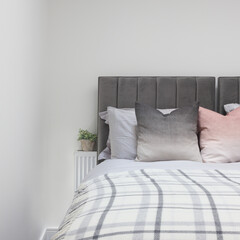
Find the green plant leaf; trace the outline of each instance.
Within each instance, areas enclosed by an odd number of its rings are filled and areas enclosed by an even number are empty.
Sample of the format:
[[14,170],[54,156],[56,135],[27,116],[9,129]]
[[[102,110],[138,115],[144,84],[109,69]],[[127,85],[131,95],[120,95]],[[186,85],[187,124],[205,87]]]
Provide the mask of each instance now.
[[97,139],[97,135],[92,133],[87,130],[79,129],[78,140],[90,140],[91,142],[95,142]]

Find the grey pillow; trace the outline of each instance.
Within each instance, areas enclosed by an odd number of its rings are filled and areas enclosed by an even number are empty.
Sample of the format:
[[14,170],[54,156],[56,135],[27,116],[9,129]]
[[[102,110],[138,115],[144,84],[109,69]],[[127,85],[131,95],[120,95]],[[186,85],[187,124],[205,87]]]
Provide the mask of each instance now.
[[[137,122],[134,108],[123,109],[112,107],[107,107],[107,114],[101,114],[102,118],[104,115],[105,123],[109,123],[109,137],[110,143],[109,147],[111,154],[111,158],[124,159],[135,159],[137,152],[137,139],[136,132]],[[157,109],[166,114],[171,112],[176,109]]]
[[198,103],[191,107],[186,107],[180,108],[166,115],[145,104],[136,103],[135,108],[137,123],[137,161],[148,161],[171,160],[183,160],[202,161],[198,144],[197,129],[198,111],[199,108]]
[[236,103],[232,103],[224,105],[224,109],[226,113],[228,113],[234,110],[239,107],[240,107],[240,104]]

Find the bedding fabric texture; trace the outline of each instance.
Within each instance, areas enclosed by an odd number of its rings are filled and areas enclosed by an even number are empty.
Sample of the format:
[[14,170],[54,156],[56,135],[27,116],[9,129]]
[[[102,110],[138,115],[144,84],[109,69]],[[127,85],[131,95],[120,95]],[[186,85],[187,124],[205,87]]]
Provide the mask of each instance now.
[[175,170],[179,169],[188,170],[216,170],[214,169],[223,170],[229,170],[227,171],[238,170],[240,173],[240,162],[226,163],[227,164],[217,163],[207,163],[192,161],[177,160],[167,161],[144,162],[139,162],[134,160],[122,159],[109,159],[104,161],[99,164],[85,177],[84,181],[87,181],[105,174],[122,172],[127,171],[133,171],[143,169],[168,169]]
[[191,107],[187,107],[179,108],[167,115],[161,113],[150,106],[144,104],[136,103],[136,108],[135,106],[138,127],[137,128],[137,161],[148,161],[171,160],[178,160],[176,159],[187,160],[200,161],[202,160],[200,155],[198,143],[197,130],[198,108],[199,108],[197,103]]
[[176,170],[142,169],[139,170],[102,175],[89,181],[83,183],[75,194],[72,204],[68,211],[62,224],[52,240],[73,240],[77,239],[86,240],[94,239],[111,240],[125,240],[140,239],[144,240],[155,239],[174,240],[214,239],[223,240],[238,239],[240,232],[239,226],[240,222],[240,175],[239,171],[214,170]]
[[135,113],[134,109],[128,109],[130,110],[123,109],[119,109],[112,107],[108,107],[107,109],[109,120],[109,136],[111,147],[111,158],[115,158],[134,159],[136,156],[136,127],[137,123],[136,122]]
[[[104,151],[99,154],[99,159],[109,159],[109,153],[111,154],[111,158],[128,159],[136,159],[136,150],[137,146],[136,131],[137,122],[134,108],[127,108],[123,109],[112,107],[108,107],[106,112],[101,112],[100,117],[104,120],[106,124],[109,124],[109,135],[107,147]],[[168,114],[176,109],[157,109],[164,114]]]
[[239,107],[240,107],[240,104],[236,103],[232,103],[224,105],[224,109],[226,113],[228,113],[234,110]]
[[232,111],[225,116],[217,113],[213,111],[200,107],[199,112],[199,120],[200,142],[201,154],[204,162],[226,163],[231,162],[236,162],[240,161],[240,107]]

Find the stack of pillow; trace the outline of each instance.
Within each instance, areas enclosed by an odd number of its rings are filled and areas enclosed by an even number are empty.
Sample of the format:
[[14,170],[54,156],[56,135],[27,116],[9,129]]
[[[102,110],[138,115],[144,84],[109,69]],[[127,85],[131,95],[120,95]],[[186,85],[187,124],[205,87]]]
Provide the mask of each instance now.
[[109,124],[109,138],[107,144],[107,148],[99,155],[99,159],[106,159],[110,158],[119,159],[134,159],[137,161],[149,161],[186,160],[220,163],[240,161],[240,104],[231,104],[225,105],[226,116],[204,108],[199,107],[197,103],[191,106],[175,109],[156,109],[144,104],[136,103],[135,108],[129,109],[120,109],[112,107],[108,107],[106,112],[100,113],[100,117],[105,120],[105,124]]

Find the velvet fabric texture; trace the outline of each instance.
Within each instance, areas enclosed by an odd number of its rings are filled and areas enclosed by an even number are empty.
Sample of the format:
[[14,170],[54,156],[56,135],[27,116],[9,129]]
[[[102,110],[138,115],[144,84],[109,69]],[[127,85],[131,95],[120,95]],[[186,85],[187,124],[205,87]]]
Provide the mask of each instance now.
[[[116,159],[136,159],[137,143],[137,139],[136,132],[137,122],[134,108],[125,109],[121,109],[113,107],[107,107],[107,114],[101,114],[105,122],[109,124],[110,131],[109,138],[109,147],[111,158]],[[171,112],[176,109],[159,109],[157,110],[166,114]]]
[[137,123],[137,134],[138,138],[137,143],[137,161],[148,161],[171,160],[186,160],[201,161],[201,158],[199,150],[197,134],[198,103],[191,107],[186,107],[180,108],[166,115],[145,104],[136,103],[135,108]]
[[[134,108],[136,100],[149,105],[155,108],[160,109],[178,108],[184,106],[192,104],[196,101],[200,102],[203,107],[214,110],[215,108],[215,77],[191,77],[177,76],[173,77],[159,76],[152,77],[144,76],[124,76],[126,77],[118,76],[114,76],[112,77],[99,77],[98,86],[98,113],[106,111],[108,106],[112,106],[118,108]],[[98,154],[105,148],[109,132],[109,128],[99,116],[98,121],[98,133],[97,148]],[[234,101],[223,102],[225,104]]]
[[200,107],[199,112],[199,120],[200,142],[201,154],[204,162],[215,163],[221,163],[236,162],[240,161],[240,107],[232,111],[225,116],[210,110]]

